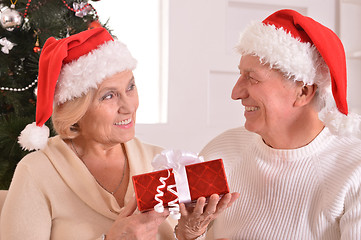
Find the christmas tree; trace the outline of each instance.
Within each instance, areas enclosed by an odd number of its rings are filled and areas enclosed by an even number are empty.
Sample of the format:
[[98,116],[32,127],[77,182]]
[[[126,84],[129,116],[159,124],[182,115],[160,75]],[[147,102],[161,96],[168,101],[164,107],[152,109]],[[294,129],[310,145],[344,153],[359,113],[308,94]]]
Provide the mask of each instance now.
[[[0,34],[0,150],[0,189],[7,189],[11,181],[17,163],[29,152],[23,151],[17,141],[20,134],[27,124],[35,121],[36,89],[38,66],[38,62],[42,46],[49,37],[61,38],[78,33],[89,28],[97,27],[101,26],[98,20],[97,12],[87,0],[0,0],[0,17],[1,21]],[[47,123],[48,126],[51,130],[51,124]]]

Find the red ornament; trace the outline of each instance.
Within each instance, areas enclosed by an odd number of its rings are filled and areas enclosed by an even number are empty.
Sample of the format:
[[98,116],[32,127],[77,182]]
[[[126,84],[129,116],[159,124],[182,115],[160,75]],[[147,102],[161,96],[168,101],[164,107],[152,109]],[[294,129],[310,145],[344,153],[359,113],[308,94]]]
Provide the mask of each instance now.
[[34,52],[37,53],[41,51],[41,48],[37,46],[36,45],[33,49]]
[[[38,35],[36,35],[37,38],[35,45],[35,48],[34,46],[33,50],[35,53],[39,53],[41,49],[40,46],[39,39]],[[38,34],[39,33],[35,31],[36,34]]]
[[99,21],[94,21],[90,23],[88,27],[88,29],[90,29],[102,27],[102,26]]
[[28,0],[28,4],[27,2],[26,6],[23,17],[25,18],[26,17],[28,13],[28,9],[32,0]]

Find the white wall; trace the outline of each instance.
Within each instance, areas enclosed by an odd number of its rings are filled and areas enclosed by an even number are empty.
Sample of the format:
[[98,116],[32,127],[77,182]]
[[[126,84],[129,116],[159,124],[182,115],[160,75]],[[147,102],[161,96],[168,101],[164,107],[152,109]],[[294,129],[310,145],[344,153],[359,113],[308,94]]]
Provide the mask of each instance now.
[[361,78],[360,80],[361,73],[361,1],[357,0],[344,0],[340,2],[340,12],[339,31],[339,35],[344,44],[346,52],[348,69],[348,98],[349,106],[350,110],[361,114]]
[[[162,0],[168,4],[169,30],[168,80],[168,122],[164,124],[137,124],[137,136],[144,141],[170,148],[181,149],[197,152],[213,137],[226,129],[242,125],[244,121],[243,114],[243,109],[239,103],[231,100],[230,95],[232,87],[238,77],[237,68],[239,57],[234,53],[233,48],[237,41],[239,32],[249,23],[253,20],[261,21],[268,15],[276,10],[283,8],[292,8],[306,14],[339,33],[349,52],[354,52],[361,49],[361,27],[361,10],[359,5],[355,6],[348,3],[342,3],[338,0],[240,0]],[[349,102],[350,108],[361,113],[361,97],[359,93],[361,89],[361,83],[358,79],[361,74],[361,58],[348,58],[349,72]]]
[[108,23],[107,26],[115,37],[122,42],[126,44],[133,56],[138,61],[136,69],[133,71],[140,98],[139,110],[137,116],[137,121],[144,123],[152,123],[165,122],[167,115],[166,108],[167,96],[162,94],[167,92],[166,85],[168,79],[164,79],[160,71],[161,65],[166,71],[168,60],[161,57],[166,53],[167,49],[163,43],[167,41],[167,33],[160,30],[164,28],[160,23],[168,23],[162,19],[162,9],[160,5],[161,0],[105,0],[91,3],[95,8],[102,23]]

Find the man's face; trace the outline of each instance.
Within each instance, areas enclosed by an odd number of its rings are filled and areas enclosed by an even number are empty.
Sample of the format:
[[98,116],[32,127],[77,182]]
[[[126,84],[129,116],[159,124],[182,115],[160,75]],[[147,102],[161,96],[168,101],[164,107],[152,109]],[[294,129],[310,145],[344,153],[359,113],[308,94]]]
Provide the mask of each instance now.
[[232,99],[237,100],[241,100],[242,104],[245,108],[244,113],[245,119],[246,117],[245,128],[250,131],[257,133],[263,137],[267,136],[272,133],[276,132],[284,127],[291,125],[294,111],[294,103],[297,97],[297,88],[295,83],[285,78],[282,73],[276,70],[270,69],[270,67],[261,63],[258,57],[250,55],[246,55],[241,58],[239,65],[240,76],[232,91]]

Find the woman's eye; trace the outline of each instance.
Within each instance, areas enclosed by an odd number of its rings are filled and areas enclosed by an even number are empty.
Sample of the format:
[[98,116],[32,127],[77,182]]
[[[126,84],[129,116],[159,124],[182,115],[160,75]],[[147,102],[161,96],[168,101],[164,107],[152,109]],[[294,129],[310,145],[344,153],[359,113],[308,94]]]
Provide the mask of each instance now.
[[116,95],[113,93],[107,93],[109,94],[105,94],[101,99],[102,100],[107,100],[111,99]]
[[129,91],[133,90],[136,86],[135,83],[131,83],[133,84],[130,84],[127,90]]

